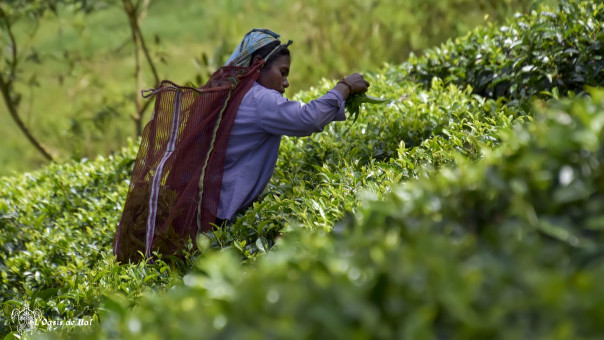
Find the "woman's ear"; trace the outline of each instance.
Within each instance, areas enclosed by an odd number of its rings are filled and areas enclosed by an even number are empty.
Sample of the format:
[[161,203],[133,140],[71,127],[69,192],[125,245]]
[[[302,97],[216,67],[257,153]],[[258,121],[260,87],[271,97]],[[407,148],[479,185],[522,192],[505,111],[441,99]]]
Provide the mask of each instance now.
[[252,64],[256,63],[257,61],[262,59],[262,57],[257,55],[257,56],[254,57],[252,61]]

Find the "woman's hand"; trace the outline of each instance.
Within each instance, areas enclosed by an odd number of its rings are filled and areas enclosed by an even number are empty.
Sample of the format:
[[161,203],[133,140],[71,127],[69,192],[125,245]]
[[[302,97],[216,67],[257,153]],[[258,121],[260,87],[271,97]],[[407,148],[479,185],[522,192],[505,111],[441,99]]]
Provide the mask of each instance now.
[[341,93],[344,99],[347,99],[349,95],[353,94],[358,93],[366,92],[370,84],[366,81],[362,75],[358,73],[354,73],[342,79],[334,88],[336,90]]

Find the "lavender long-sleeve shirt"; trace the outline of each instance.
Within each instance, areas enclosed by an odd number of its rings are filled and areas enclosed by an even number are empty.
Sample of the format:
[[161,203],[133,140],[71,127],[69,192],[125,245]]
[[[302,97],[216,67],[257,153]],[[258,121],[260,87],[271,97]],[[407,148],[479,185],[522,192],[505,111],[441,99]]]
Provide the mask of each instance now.
[[273,174],[277,159],[282,135],[295,136],[307,136],[315,132],[323,131],[324,126],[333,121],[345,121],[344,104],[344,99],[338,91],[331,90],[321,97],[305,105],[294,101],[289,101],[277,91],[268,89],[255,82],[241,102],[236,116],[227,147],[220,201],[217,217],[226,220],[231,219],[238,210],[249,205],[264,190]]

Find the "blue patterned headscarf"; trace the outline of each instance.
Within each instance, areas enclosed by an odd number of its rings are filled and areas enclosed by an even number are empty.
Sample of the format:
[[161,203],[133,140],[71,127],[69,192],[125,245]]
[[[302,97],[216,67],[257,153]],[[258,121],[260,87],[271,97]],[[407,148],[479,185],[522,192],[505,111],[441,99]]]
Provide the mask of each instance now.
[[[279,40],[280,35],[268,29],[253,29],[246,34],[241,42],[234,51],[225,64],[226,65],[237,66],[241,66],[245,67],[250,65],[252,54],[259,49],[271,43]],[[279,46],[277,44],[275,51]],[[269,55],[273,53],[274,49]],[[291,40],[288,44],[291,44]]]

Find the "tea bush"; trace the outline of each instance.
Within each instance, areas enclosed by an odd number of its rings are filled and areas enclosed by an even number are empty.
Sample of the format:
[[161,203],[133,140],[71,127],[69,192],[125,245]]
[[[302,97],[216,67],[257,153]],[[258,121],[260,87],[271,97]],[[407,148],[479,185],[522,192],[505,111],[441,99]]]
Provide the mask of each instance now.
[[[381,196],[394,184],[402,180],[424,176],[430,167],[436,167],[453,160],[454,155],[447,151],[458,149],[477,158],[479,138],[492,136],[497,127],[512,124],[507,108],[494,103],[488,104],[453,86],[443,87],[441,82],[435,81],[432,90],[424,90],[413,84],[395,84],[376,73],[372,78],[372,91],[397,98],[388,107],[369,107],[357,123],[334,124],[321,134],[305,139],[285,138],[275,175],[262,200],[256,204],[229,229],[207,235],[215,247],[233,247],[244,258],[253,261],[257,255],[269,250],[281,230],[300,223],[308,228],[328,230],[347,213],[357,210],[360,195],[365,188]],[[180,282],[179,278],[190,264],[182,264],[173,268],[167,263],[118,266],[113,261],[111,243],[127,191],[129,173],[136,151],[133,145],[122,153],[106,159],[49,166],[42,171],[8,179],[2,186],[0,210],[2,224],[0,258],[3,271],[2,299],[4,315],[9,315],[13,309],[24,306],[41,309],[45,317],[52,320],[67,320],[77,318],[97,320],[101,301],[105,299],[109,303],[125,302],[131,307],[147,287],[162,291]],[[333,86],[334,82],[327,81],[320,87],[300,96],[300,100],[308,100]],[[455,120],[472,116],[472,130],[463,131]],[[4,328],[10,325],[9,319],[4,319]]]
[[111,243],[121,212],[123,200],[128,188],[127,183],[136,149],[132,145],[121,154],[106,158],[100,157],[94,161],[84,161],[80,163],[53,164],[38,172],[3,180],[0,184],[0,260],[1,275],[0,296],[2,304],[2,333],[7,333],[12,309],[26,307],[41,309],[49,320],[61,319],[90,318],[96,319],[96,309],[103,295],[108,292],[121,291],[131,302],[146,288],[162,289],[180,281],[177,275],[171,275],[174,269],[161,261],[153,265],[117,265],[111,253]]
[[[436,79],[431,90],[425,90],[413,83],[393,83],[379,74],[370,77],[372,91],[380,95],[396,98],[386,106],[368,106],[364,115],[352,126],[350,122],[329,125],[323,133],[307,138],[283,138],[277,167],[270,184],[263,197],[226,232],[219,232],[209,235],[213,245],[234,245],[246,257],[252,257],[258,250],[258,243],[272,245],[278,230],[294,223],[313,229],[331,230],[332,226],[348,212],[355,212],[358,205],[359,194],[367,190],[380,197],[394,184],[404,180],[425,177],[430,170],[452,162],[458,153],[474,159],[479,157],[479,144],[497,145],[496,130],[528,118],[494,101],[486,101],[480,98],[471,96],[470,90],[463,91],[453,85],[445,87]],[[320,88],[302,94],[297,98],[304,101],[317,97],[333,86],[334,82],[326,81]]]
[[[17,307],[39,308],[48,320],[86,319],[95,323],[88,334],[71,332],[78,326],[46,327],[63,332],[50,336],[174,338],[199,335],[262,337],[273,336],[442,337],[589,337],[598,330],[596,305],[602,300],[596,284],[602,276],[598,263],[601,214],[602,92],[534,112],[528,105],[505,105],[517,97],[488,98],[477,94],[471,81],[434,78],[417,82],[409,68],[413,61],[366,74],[371,83],[370,94],[393,99],[387,106],[366,106],[355,124],[348,122],[330,124],[324,132],[307,138],[283,138],[276,172],[263,196],[229,228],[203,235],[197,240],[202,254],[192,251],[185,263],[167,257],[154,264],[115,265],[110,244],[119,218],[137,145],[132,145],[112,157],[50,166],[36,172],[2,179],[0,185],[0,252],[2,317],[0,334],[15,331],[9,315]],[[331,88],[336,82],[324,79],[320,86],[298,94],[295,99],[307,102]],[[530,91],[556,93],[557,89],[536,82]],[[572,79],[576,69],[562,69],[561,79]],[[572,5],[587,9],[599,7],[587,1]],[[553,16],[564,16],[565,11],[556,11]]]
[[481,162],[460,158],[456,167],[443,169],[426,180],[411,181],[398,185],[381,199],[367,201],[354,217],[350,216],[336,225],[332,233],[307,231],[297,227],[277,243],[273,251],[256,261],[253,267],[241,265],[238,254],[231,249],[206,252],[183,279],[184,284],[164,294],[145,294],[132,310],[116,304],[107,308],[101,328],[93,335],[78,334],[78,338],[266,338],[525,338],[596,339],[604,332],[602,323],[604,296],[600,283],[604,276],[603,254],[604,218],[604,91],[599,90],[590,97],[579,97],[537,109],[535,122],[503,129],[501,146],[492,151],[487,148]]
[[561,1],[555,14],[546,10],[532,11],[528,14],[518,14],[503,27],[483,26],[458,39],[451,40],[437,48],[428,50],[420,57],[412,57],[400,67],[406,77],[429,86],[433,77],[438,77],[449,83],[471,86],[476,94],[490,98],[505,97],[509,100],[517,100],[536,95],[542,97],[554,89],[562,94],[572,91],[576,92],[583,91],[585,85],[597,86],[604,82],[604,3],[592,1]]

